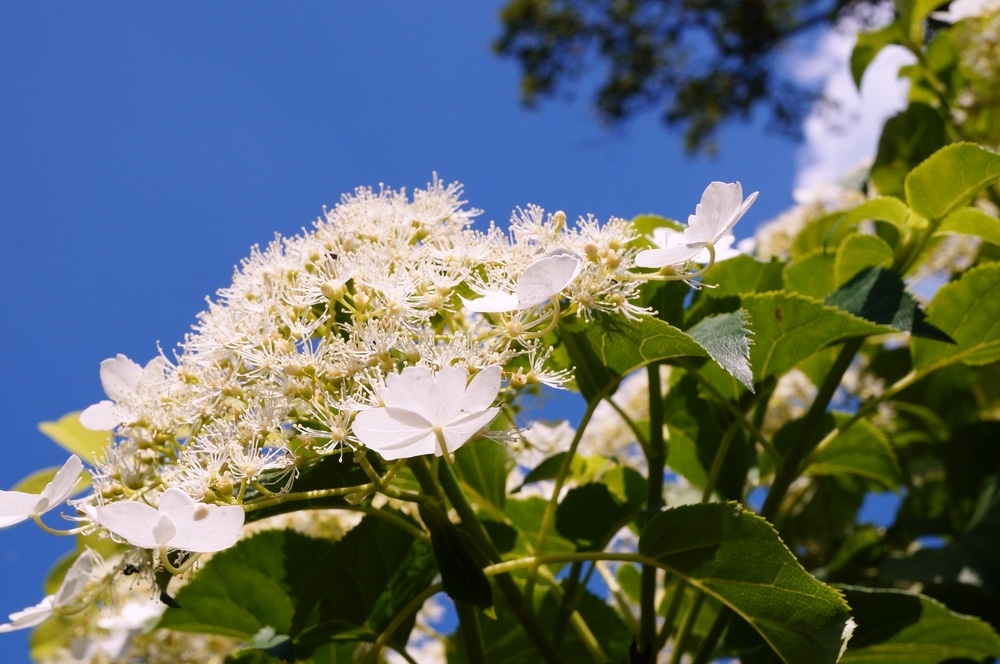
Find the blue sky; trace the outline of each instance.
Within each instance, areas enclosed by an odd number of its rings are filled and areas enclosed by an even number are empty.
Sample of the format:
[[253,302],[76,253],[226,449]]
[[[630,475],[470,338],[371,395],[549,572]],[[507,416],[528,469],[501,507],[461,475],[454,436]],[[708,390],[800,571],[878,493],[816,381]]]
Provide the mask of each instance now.
[[[121,352],[142,363],[180,340],[211,293],[228,283],[234,267],[252,245],[297,232],[357,185],[423,187],[436,171],[445,181],[462,181],[471,205],[486,211],[480,218],[505,223],[514,207],[531,203],[569,214],[630,217],[647,211],[686,220],[708,182],[741,180],[745,189],[762,193],[736,233],[740,237],[791,204],[796,146],[751,126],[724,130],[720,159],[685,158],[680,139],[646,116],[615,135],[599,130],[587,110],[585,94],[529,112],[518,106],[516,65],[490,54],[500,2],[370,2],[235,3],[4,3],[0,5],[0,272],[4,298],[0,343],[0,413],[4,426],[0,488],[8,488],[35,469],[62,464],[66,455],[37,431],[36,425],[104,398],[97,371],[101,360]],[[0,533],[0,617],[39,601],[44,573],[71,544],[23,524]],[[5,661],[26,660],[26,633],[0,635]]]

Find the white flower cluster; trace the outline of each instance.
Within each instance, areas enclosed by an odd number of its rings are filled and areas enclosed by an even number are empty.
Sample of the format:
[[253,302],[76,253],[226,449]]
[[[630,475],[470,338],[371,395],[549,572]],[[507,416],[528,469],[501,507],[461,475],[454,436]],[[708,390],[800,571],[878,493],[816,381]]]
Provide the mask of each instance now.
[[[358,443],[363,433],[351,429],[358,412],[375,422],[371,409],[390,405],[387,381],[398,380],[402,391],[415,388],[404,380],[406,367],[421,367],[425,384],[432,385],[438,372],[453,368],[473,377],[490,367],[492,394],[482,393],[478,410],[489,410],[501,389],[500,366],[511,390],[533,383],[560,384],[569,376],[547,364],[548,347],[541,338],[560,317],[606,311],[635,316],[644,312],[632,303],[641,282],[631,276],[633,235],[629,223],[616,219],[602,226],[588,218],[569,229],[562,214],[547,215],[534,206],[514,216],[509,237],[493,226],[485,233],[470,228],[476,211],[462,208],[459,186],[435,182],[409,200],[403,191],[359,189],[316,222],[313,231],[291,238],[278,238],[263,250],[255,248],[182,344],[173,363],[159,356],[144,369],[121,355],[102,364],[102,381],[111,400],[86,410],[81,421],[95,428],[117,427],[118,441],[97,469],[94,485],[102,502],[178,488],[198,501],[232,503],[258,482],[280,489],[293,479],[297,457],[335,452]],[[493,416],[466,421],[462,440],[449,438],[450,452],[490,421]],[[510,307],[475,307],[483,299],[518,292]],[[405,449],[396,454],[385,449],[386,458],[409,455]],[[392,428],[389,415],[378,422]],[[363,441],[377,447],[376,435]],[[436,451],[424,444],[417,453]],[[548,265],[560,262],[554,276]]]
[[[90,471],[93,493],[75,501],[80,532],[99,530],[130,546],[147,573],[155,555],[164,569],[180,575],[201,555],[227,549],[242,537],[247,503],[292,490],[298,471],[328,454],[371,448],[388,461],[427,454],[449,454],[482,434],[512,440],[515,432],[486,432],[502,408],[523,389],[540,384],[559,386],[571,378],[571,370],[549,358],[558,321],[575,316],[589,321],[600,314],[633,319],[650,313],[636,303],[641,285],[651,279],[691,280],[707,270],[688,271],[707,251],[709,267],[716,259],[715,249],[753,202],[756,192],[744,200],[740,184],[711,183],[686,228],[665,247],[643,250],[632,224],[616,218],[602,225],[589,216],[569,226],[563,213],[548,214],[534,206],[517,211],[506,234],[492,225],[484,232],[471,228],[478,211],[464,208],[459,184],[445,185],[436,179],[426,189],[413,192],[359,188],[316,222],[312,230],[256,248],[235,272],[231,286],[219,291],[172,359],[161,354],[143,367],[122,355],[103,361],[99,377],[109,398],[83,411],[79,421],[89,429],[114,431],[114,441]],[[31,518],[47,529],[39,517],[68,500],[77,486],[84,464],[74,455],[40,494],[0,491],[0,529]],[[0,631],[32,626],[91,597],[83,588],[106,585],[118,571],[101,571],[84,555],[57,594],[12,618]]]

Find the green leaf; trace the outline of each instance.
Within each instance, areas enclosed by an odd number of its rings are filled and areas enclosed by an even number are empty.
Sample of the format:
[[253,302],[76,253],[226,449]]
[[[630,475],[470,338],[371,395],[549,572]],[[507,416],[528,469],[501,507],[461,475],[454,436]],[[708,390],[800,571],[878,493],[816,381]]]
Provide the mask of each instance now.
[[[400,609],[427,587],[438,571],[428,551],[412,553],[413,538],[405,531],[381,519],[367,517],[338,542],[315,539],[287,530],[264,531],[214,556],[175,597],[179,608],[168,608],[157,626],[176,630],[225,635],[248,641],[265,628],[273,628],[274,634],[291,636],[295,657],[308,657],[313,651],[337,637],[341,640],[372,640],[385,628]],[[395,633],[393,643],[404,643],[414,621],[410,616]],[[409,518],[394,512],[396,518]]]
[[[491,664],[522,664],[540,661],[537,651],[520,623],[511,611],[498,612],[497,620],[480,620],[480,627],[486,651],[486,660]],[[575,608],[592,632],[595,639],[611,662],[626,662],[631,636],[617,611],[600,598],[587,591],[583,591]],[[538,620],[546,634],[552,635],[562,608],[552,594],[536,587],[534,607]],[[563,662],[570,663],[595,661],[577,630],[571,628],[566,631],[558,647]],[[450,636],[455,649],[448,648],[448,662],[452,664],[466,664],[469,660],[461,630]]]
[[910,333],[916,336],[952,343],[951,337],[926,321],[926,315],[914,298],[906,291],[904,282],[895,272],[879,267],[870,267],[859,272],[839,289],[828,297],[826,303],[877,324],[889,326],[897,330]]
[[[637,233],[643,236],[652,236],[654,230],[658,228],[665,227],[678,231],[682,231],[685,227],[681,223],[658,215],[650,214],[644,214],[634,217],[631,221]],[[649,243],[651,247],[653,243]]]
[[747,326],[747,313],[742,309],[736,312],[711,316],[703,319],[696,325],[688,330],[688,334],[706,350],[711,358],[728,373],[753,392],[753,374],[749,362],[750,356],[751,332]]
[[[812,475],[825,475],[852,474],[873,480],[886,489],[896,492],[899,488],[900,472],[897,460],[887,437],[873,425],[866,421],[860,421],[842,432],[829,445],[818,449],[809,457],[805,473]],[[833,419],[839,424],[848,419],[848,414],[835,414]]]
[[418,504],[419,512],[430,534],[435,559],[441,572],[442,584],[446,593],[455,601],[467,603],[482,609],[488,609],[493,606],[492,588],[483,570],[483,566],[473,553],[474,547],[463,532],[449,520],[443,510],[434,503],[423,502]]
[[866,220],[887,222],[897,228],[904,229],[909,225],[912,213],[903,201],[898,198],[890,196],[880,196],[867,200],[846,213],[843,223],[853,226]]
[[857,627],[844,656],[841,660],[842,664],[937,664],[947,661],[968,659],[978,661],[1000,656],[1000,639],[989,625],[975,618],[954,613],[938,602],[928,597],[897,590],[844,587],[843,591],[854,613]]
[[112,440],[111,432],[101,431],[94,431],[84,428],[79,420],[80,412],[72,412],[53,422],[43,422],[38,425],[40,431],[69,452],[76,454],[85,462],[102,459],[105,452]]
[[297,601],[316,581],[316,563],[328,555],[333,545],[327,541],[310,538],[295,532],[282,530],[262,532],[213,557],[198,573],[192,581],[181,589],[176,598],[180,608],[167,608],[157,626],[182,631],[216,634],[249,640],[264,628],[271,627],[279,634],[289,634]]
[[907,202],[914,211],[930,220],[941,220],[954,211],[968,204],[979,191],[1000,177],[1000,155],[972,143],[955,143],[940,149],[917,166],[906,176],[904,184]]
[[855,231],[851,226],[843,223],[844,213],[837,211],[825,215],[817,219],[809,221],[793,238],[790,254],[794,260],[813,253],[818,249],[832,252],[845,238]]
[[655,361],[685,356],[707,357],[707,351],[692,338],[680,330],[658,319],[647,317],[637,320],[602,315],[587,323],[576,319],[560,322],[563,341],[576,368],[575,376],[580,393],[589,401],[604,396],[613,390],[621,379],[636,369]]
[[895,22],[878,30],[870,32],[863,32],[858,34],[856,44],[851,55],[850,65],[852,76],[856,86],[860,90],[861,83],[864,73],[877,54],[887,45],[900,42],[903,36],[900,23]]
[[891,267],[894,257],[893,249],[883,240],[876,236],[858,233],[850,236],[838,247],[835,266],[835,283],[838,287],[866,268],[878,267],[885,268]]
[[504,446],[488,440],[462,446],[455,454],[455,469],[460,479],[466,487],[476,492],[476,495],[502,510],[506,496],[506,477],[513,465],[509,452]]
[[753,292],[761,292],[780,289],[782,285],[780,276],[782,264],[778,261],[762,262],[746,254],[743,254],[718,263],[702,278],[703,284],[715,286],[696,292],[696,299],[717,298]]
[[595,550],[603,547],[618,530],[633,517],[636,512],[634,508],[622,503],[613,496],[606,485],[594,482],[575,487],[569,490],[556,509],[556,530],[563,536],[575,542],[579,550]]
[[820,582],[804,570],[773,529],[764,519],[729,502],[681,506],[660,512],[652,518],[640,536],[639,551],[731,608],[760,634],[785,662],[833,663],[837,661],[849,619],[849,608],[838,592]]
[[[534,555],[534,547],[538,537],[543,516],[547,505],[547,501],[537,496],[524,499],[508,499],[505,509],[505,513],[520,534],[515,550],[518,556],[525,556]],[[574,552],[575,548],[573,544],[557,534],[553,533],[547,538],[546,553],[565,553]]]
[[751,348],[750,358],[754,373],[755,381],[759,382],[770,376],[782,374],[826,346],[848,338],[889,332],[892,328],[872,323],[808,297],[782,292],[746,295],[743,299],[743,306],[750,313],[751,327],[754,331],[754,344]]
[[[871,180],[880,194],[904,198],[904,181],[911,170],[948,142],[945,126],[940,114],[936,109],[921,103],[911,103],[907,108],[887,121],[880,138],[877,154],[871,170]],[[919,212],[913,205],[909,206]]]
[[782,274],[786,292],[793,292],[819,299],[823,298],[836,287],[834,270],[835,271],[836,254],[828,248],[818,248],[806,254],[801,255],[790,261],[785,267]]
[[1000,219],[977,208],[971,207],[964,207],[956,210],[944,218],[934,235],[945,235],[954,233],[978,237],[987,242],[1000,246]]
[[913,363],[915,369],[925,372],[955,363],[962,363],[973,366],[984,365],[1000,359],[1000,298],[996,297],[1000,289],[1000,263],[991,263],[970,269],[961,278],[942,287],[935,296],[928,308],[928,321],[954,339],[954,344],[919,338],[913,340]]

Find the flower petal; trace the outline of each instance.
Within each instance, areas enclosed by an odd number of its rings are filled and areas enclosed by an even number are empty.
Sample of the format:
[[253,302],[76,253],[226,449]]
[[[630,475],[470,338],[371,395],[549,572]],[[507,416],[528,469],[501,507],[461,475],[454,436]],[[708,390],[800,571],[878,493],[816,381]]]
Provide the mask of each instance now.
[[512,293],[501,291],[488,291],[484,293],[482,297],[471,300],[459,296],[465,307],[471,311],[481,313],[496,313],[512,311],[518,309],[518,296]]
[[159,541],[154,533],[154,529],[159,524],[161,516],[156,509],[143,503],[132,501],[123,501],[93,508],[93,513],[95,521],[110,532],[120,538],[137,547],[149,549],[157,549],[163,542]]
[[742,193],[742,187],[739,182],[733,183],[711,182],[705,190],[694,214],[689,217],[688,226],[684,232],[686,243],[714,243],[731,230],[756,199],[758,192],[754,192],[744,201]]
[[583,259],[577,254],[564,250],[555,250],[548,255],[535,261],[525,269],[518,280],[517,289],[517,309],[526,309],[546,303],[565,288],[582,271]]
[[182,489],[170,488],[161,497],[159,510],[165,519],[169,519],[176,532],[165,542],[169,548],[201,553],[217,552],[232,546],[239,540],[245,520],[245,512],[241,506],[219,506],[193,501]]
[[482,410],[492,406],[499,392],[501,385],[501,368],[497,365],[492,365],[484,368],[475,375],[466,388],[460,404],[461,410],[470,412]]
[[143,370],[141,366],[121,353],[114,358],[107,359],[101,362],[100,369],[100,376],[103,388],[108,397],[117,402],[133,394],[142,374]]
[[660,249],[650,249],[639,252],[634,259],[637,267],[658,269],[664,267],[674,265],[681,265],[697,256],[704,247],[704,244],[693,245],[681,244],[681,245]]
[[0,529],[12,526],[27,519],[34,513],[34,509],[39,499],[38,495],[34,494],[16,491],[0,491]]
[[59,588],[54,596],[54,606],[60,607],[69,605],[81,595],[90,581],[97,560],[94,552],[86,548],[77,558],[67,572]]
[[83,464],[79,457],[74,454],[68,459],[42,491],[38,503],[35,508],[37,513],[42,513],[59,505],[68,499],[74,492],[78,480],[83,470]]
[[9,616],[10,623],[0,625],[0,633],[4,633],[36,626],[50,617],[54,611],[54,595],[49,595],[42,600],[39,604],[11,614]]
[[109,400],[104,400],[92,405],[80,413],[80,424],[87,429],[97,431],[111,431],[121,423],[121,419],[119,410],[114,402]]
[[[443,431],[446,446],[449,453],[453,453],[483,429],[489,425],[499,412],[500,408],[491,408],[486,410],[472,413],[450,423]],[[434,451],[435,455],[442,456],[439,444]]]
[[385,459],[407,458],[432,452],[436,444],[436,438],[433,432],[433,426],[422,416],[406,409],[393,407],[371,409],[359,412],[355,417],[352,429],[356,437],[365,445],[380,452]]

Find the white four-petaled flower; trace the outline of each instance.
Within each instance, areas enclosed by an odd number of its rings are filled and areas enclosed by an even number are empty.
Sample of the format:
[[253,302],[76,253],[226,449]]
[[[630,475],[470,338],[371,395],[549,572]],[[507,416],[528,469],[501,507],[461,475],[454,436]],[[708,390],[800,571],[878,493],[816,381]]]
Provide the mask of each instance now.
[[500,409],[492,406],[501,387],[501,368],[495,365],[484,368],[469,381],[465,367],[444,367],[435,373],[428,367],[408,366],[399,373],[387,376],[385,386],[380,392],[382,406],[361,411],[354,418],[353,433],[366,446],[376,450],[387,460],[412,457],[427,454],[443,455],[443,447],[450,454],[463,445],[493,420]]
[[232,546],[240,537],[245,518],[244,509],[239,506],[218,506],[196,502],[181,489],[171,487],[161,495],[157,509],[137,501],[123,501],[93,508],[93,519],[113,534],[135,546],[147,549],[174,549],[199,553],[217,552]]
[[689,216],[688,225],[683,232],[683,237],[671,246],[642,251],[636,257],[635,262],[638,267],[649,268],[660,268],[673,265],[681,265],[689,261],[696,261],[701,253],[710,246],[715,250],[718,243],[729,234],[733,227],[746,212],[756,199],[759,192],[753,192],[744,201],[741,183],[712,182],[705,190],[694,214]]
[[39,516],[63,503],[72,495],[78,479],[83,469],[83,464],[77,455],[72,455],[56,473],[54,477],[43,489],[40,494],[36,494],[17,491],[0,491],[0,528],[8,527],[35,516]]
[[153,358],[144,368],[121,353],[114,358],[109,358],[100,363],[100,376],[103,388],[110,400],[103,400],[86,408],[80,415],[80,422],[85,428],[98,431],[111,430],[122,424],[127,424],[138,416],[128,404],[130,400],[134,400],[137,389],[141,382],[163,378],[164,369],[168,362],[162,357]]
[[43,622],[51,616],[58,610],[72,605],[81,595],[90,581],[96,561],[96,555],[87,548],[77,559],[67,572],[62,583],[56,593],[46,596],[39,604],[9,615],[10,622],[0,625],[0,632],[8,632],[35,626]]
[[535,261],[525,269],[518,279],[515,293],[498,290],[480,291],[481,297],[471,300],[462,298],[464,304],[469,310],[481,313],[494,313],[525,310],[546,303],[571,283],[581,271],[583,264],[582,258],[574,252],[563,250],[555,250]]

